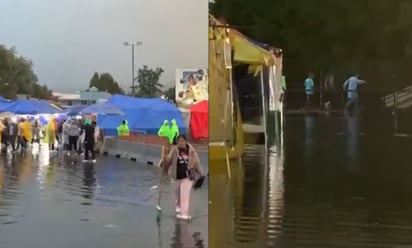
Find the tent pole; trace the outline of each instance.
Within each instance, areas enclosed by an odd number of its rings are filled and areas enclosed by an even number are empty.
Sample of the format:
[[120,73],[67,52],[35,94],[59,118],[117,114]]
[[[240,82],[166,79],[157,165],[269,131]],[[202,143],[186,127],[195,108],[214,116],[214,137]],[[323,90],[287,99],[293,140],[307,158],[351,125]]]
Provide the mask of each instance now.
[[268,148],[267,133],[267,112],[266,105],[265,90],[264,86],[263,69],[263,65],[260,71],[260,79],[261,87],[262,101],[263,119],[264,134],[265,142],[265,150],[267,153]]

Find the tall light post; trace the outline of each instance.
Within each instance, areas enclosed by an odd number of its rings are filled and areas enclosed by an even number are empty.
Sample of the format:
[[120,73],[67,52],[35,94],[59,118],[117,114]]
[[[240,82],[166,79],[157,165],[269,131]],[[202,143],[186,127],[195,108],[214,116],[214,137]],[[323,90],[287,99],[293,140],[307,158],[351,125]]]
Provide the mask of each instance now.
[[135,51],[134,53],[135,47],[135,46],[139,46],[143,44],[143,42],[142,41],[138,41],[132,42],[126,41],[123,43],[125,46],[129,46],[133,49],[131,49],[132,55],[132,95],[134,98],[135,94],[135,78],[134,74],[135,72],[134,57]]

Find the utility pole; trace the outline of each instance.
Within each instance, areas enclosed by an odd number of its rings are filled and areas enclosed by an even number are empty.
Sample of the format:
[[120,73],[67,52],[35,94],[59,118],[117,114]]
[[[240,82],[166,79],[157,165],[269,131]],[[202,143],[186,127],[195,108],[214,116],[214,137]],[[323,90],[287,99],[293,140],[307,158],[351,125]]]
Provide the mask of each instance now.
[[135,70],[135,61],[134,57],[135,53],[135,46],[139,46],[143,44],[143,42],[142,41],[138,41],[132,42],[126,41],[123,43],[125,46],[129,46],[131,47],[132,57],[131,55],[132,61],[132,86],[131,84],[132,90],[132,95],[134,98],[135,94],[135,74],[134,76]]

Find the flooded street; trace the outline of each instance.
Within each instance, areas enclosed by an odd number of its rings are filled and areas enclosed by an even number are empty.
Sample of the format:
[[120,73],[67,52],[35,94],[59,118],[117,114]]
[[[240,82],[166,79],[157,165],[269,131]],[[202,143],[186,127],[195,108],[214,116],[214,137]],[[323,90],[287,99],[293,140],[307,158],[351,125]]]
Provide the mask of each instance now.
[[224,177],[211,178],[210,189],[213,202],[226,199],[227,208],[220,209],[216,206],[210,209],[211,221],[225,226],[215,231],[211,230],[211,244],[225,243],[227,247],[283,247],[287,248],[304,247],[412,247],[412,184],[412,139],[392,136],[390,127],[382,128],[384,120],[370,117],[361,119],[353,116],[286,116],[285,145],[283,151],[272,150],[266,158],[262,147],[247,147],[249,155],[244,159],[242,168],[235,172],[230,185]]
[[68,163],[59,163],[62,158],[54,157],[48,158],[47,154],[42,154],[36,159],[29,153],[24,157],[17,155],[7,158],[2,157],[0,165],[0,248],[53,247],[111,247],[144,247],[151,248],[172,247],[181,248],[192,247],[196,248],[208,247],[208,198],[207,186],[193,192],[191,209],[194,219],[191,223],[176,220],[173,189],[168,181],[162,188],[161,203],[163,214],[160,224],[156,222],[156,207],[159,188],[153,187],[160,183],[160,174],[153,166],[110,157],[100,157],[96,164]]

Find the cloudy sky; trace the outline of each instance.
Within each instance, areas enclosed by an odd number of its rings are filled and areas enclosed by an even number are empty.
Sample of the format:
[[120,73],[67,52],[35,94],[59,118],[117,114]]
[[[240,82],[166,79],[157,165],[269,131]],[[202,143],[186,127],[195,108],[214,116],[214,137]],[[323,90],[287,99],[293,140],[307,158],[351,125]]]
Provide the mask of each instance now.
[[151,67],[161,67],[165,69],[162,79],[162,83],[170,85],[174,81],[176,68],[207,68],[208,35],[207,31],[208,19],[208,1],[204,0],[0,0],[0,43],[9,46],[15,46],[20,54],[32,60],[40,82],[47,85],[53,90],[70,92],[87,87],[89,80],[94,72],[110,72],[124,89],[131,85],[131,48],[123,45],[123,41],[130,41],[141,40],[144,44],[136,49],[135,60],[137,69],[145,64]]

